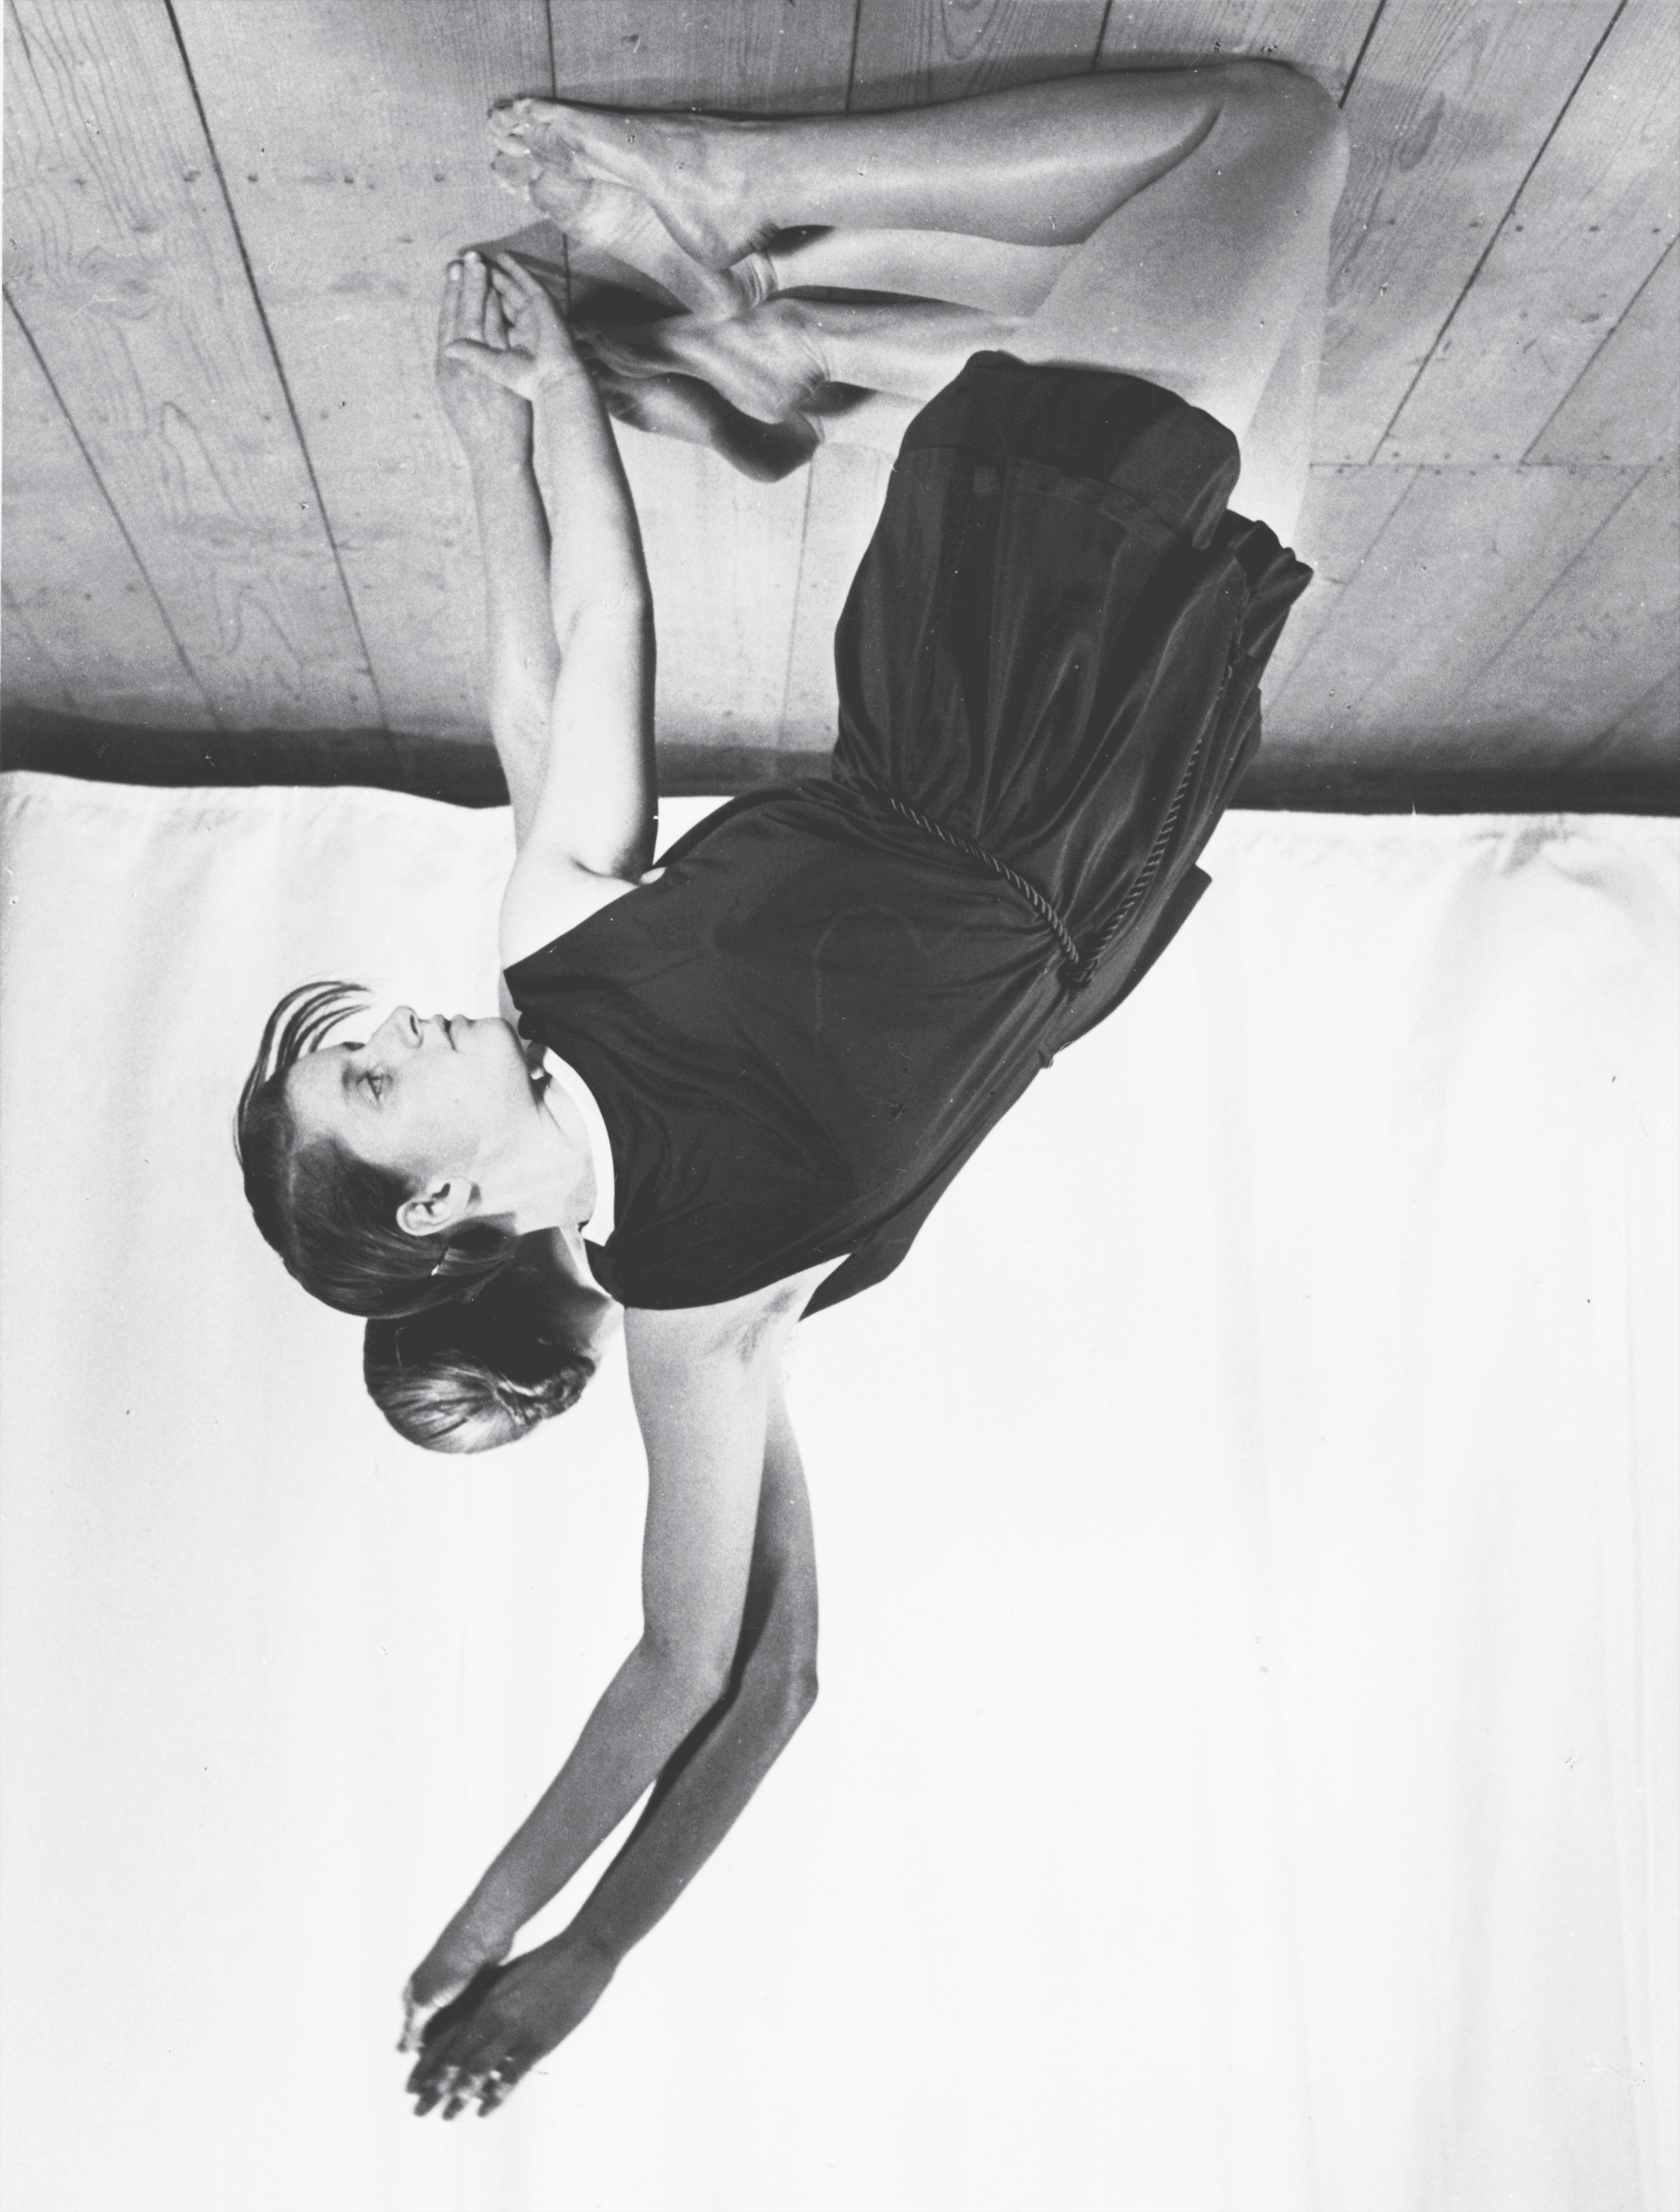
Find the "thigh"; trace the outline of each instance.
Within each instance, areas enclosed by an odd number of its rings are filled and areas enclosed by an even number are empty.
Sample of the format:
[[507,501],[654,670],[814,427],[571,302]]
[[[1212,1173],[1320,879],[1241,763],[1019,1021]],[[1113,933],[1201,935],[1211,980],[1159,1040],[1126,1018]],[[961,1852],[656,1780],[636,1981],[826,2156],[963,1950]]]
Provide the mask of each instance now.
[[1323,351],[1327,270],[1321,269],[1295,319],[1245,432],[1239,436],[1242,468],[1229,505],[1235,513],[1268,525],[1284,545],[1294,544],[1311,456],[1312,422]]
[[1022,360],[1105,368],[1145,378],[1208,411],[1245,442],[1285,349],[1322,288],[1330,223],[1345,173],[1345,137],[1334,104],[1310,81],[1267,64],[1232,70],[1230,94],[1204,141],[1180,163],[1121,205],[1075,252],[1044,302],[1010,343]]

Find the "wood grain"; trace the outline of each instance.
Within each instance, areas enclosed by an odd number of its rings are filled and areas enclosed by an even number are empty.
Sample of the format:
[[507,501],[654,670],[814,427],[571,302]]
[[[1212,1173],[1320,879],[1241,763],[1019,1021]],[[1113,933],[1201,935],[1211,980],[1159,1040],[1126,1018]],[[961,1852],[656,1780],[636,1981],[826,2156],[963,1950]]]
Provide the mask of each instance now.
[[1105,11],[1101,0],[860,0],[849,106],[859,112],[928,104],[1088,70],[1093,65]]
[[782,744],[827,754],[837,736],[837,704],[832,637],[845,597],[880,514],[892,463],[887,456],[858,448],[829,447],[818,452],[810,471],[811,496],[803,544],[782,709]]
[[351,726],[380,720],[380,703],[162,0],[133,0],[114,9],[81,0],[11,0],[7,93],[7,268],[9,295],[36,343],[215,715],[226,722]]
[[[1446,462],[1520,458],[1551,418],[1680,230],[1680,49],[1671,0],[1628,0],[1498,232],[1487,258],[1455,309],[1379,450],[1383,459]],[[1622,460],[1646,456],[1623,451],[1611,427],[1603,458]],[[1642,446],[1643,427],[1635,418],[1626,428]]]
[[7,700],[109,714],[137,724],[209,723],[212,712],[167,626],[148,579],[132,551],[17,317],[8,305],[4,317],[3,570],[9,616],[3,680]]
[[1628,708],[1602,737],[1599,748],[1610,757],[1643,760],[1654,753],[1666,763],[1671,775],[1680,769],[1680,668],[1671,669]]
[[1104,31],[1099,67],[1153,65],[1206,56],[1258,58],[1288,63],[1315,79],[1339,99],[1345,89],[1381,0],[1114,0]]
[[[803,474],[771,487],[752,483],[711,455],[619,428],[618,441],[637,502],[654,591],[659,648],[656,720],[660,748],[774,747],[779,743],[805,534],[809,481]],[[852,0],[770,9],[752,0],[715,0],[679,11],[631,0],[569,0],[555,12],[557,80],[562,89],[618,105],[680,106],[758,112],[831,112],[843,107],[855,30]]]
[[[26,615],[14,600],[9,589],[0,581],[0,670],[3,670],[3,698],[27,705],[68,711],[72,704],[68,682],[52,653],[32,629]],[[0,744],[0,769],[17,765],[9,742]]]
[[1623,720],[1673,671],[1680,620],[1680,482],[1675,464],[1664,462],[1637,475],[1632,489],[1539,604],[1455,702],[1446,726],[1471,732],[1521,732],[1526,755],[1538,761],[1573,767],[1621,764],[1628,740],[1615,735]]
[[751,482],[710,453],[614,426],[641,520],[654,605],[657,639],[656,734],[661,743],[773,745],[778,742],[807,497],[802,473],[770,486]]
[[1680,452],[1680,383],[1675,369],[1680,360],[1680,244],[1669,249],[1608,338],[1537,439],[1526,458],[1538,461],[1659,461]]
[[[492,98],[547,79],[548,27],[544,0],[508,0],[493,9],[460,8],[453,0],[393,0],[348,9],[328,0],[175,0],[183,40],[310,456],[389,723],[421,732],[483,732],[482,594],[476,530],[465,462],[433,392],[431,360],[443,265],[453,249],[515,228],[530,213],[490,180],[484,113]],[[300,58],[287,82],[284,130],[274,128],[272,58],[288,47]]]
[[1315,440],[1315,459],[1354,461],[1373,458],[1616,10],[1616,0],[1391,0],[1379,16],[1343,110],[1353,138],[1350,173],[1336,227],[1324,368]]
[[679,8],[664,0],[552,0],[554,83],[564,95],[616,106],[696,106],[724,112],[825,112],[843,108],[854,38],[855,0],[687,0]]
[[1525,469],[1490,465],[1461,469],[1420,469],[1333,613],[1293,667],[1281,708],[1296,729],[1347,745],[1388,730],[1424,732],[1454,726],[1459,702],[1633,489],[1639,473],[1610,470]]
[[1289,614],[1286,628],[1269,664],[1263,687],[1268,742],[1286,740],[1292,730],[1312,720],[1311,709],[1292,711],[1285,703],[1290,676],[1320,633],[1334,618],[1342,596],[1355,584],[1393,514],[1412,484],[1414,472],[1409,469],[1326,465],[1310,470],[1307,493],[1296,538],[1296,550],[1314,571],[1313,581]]

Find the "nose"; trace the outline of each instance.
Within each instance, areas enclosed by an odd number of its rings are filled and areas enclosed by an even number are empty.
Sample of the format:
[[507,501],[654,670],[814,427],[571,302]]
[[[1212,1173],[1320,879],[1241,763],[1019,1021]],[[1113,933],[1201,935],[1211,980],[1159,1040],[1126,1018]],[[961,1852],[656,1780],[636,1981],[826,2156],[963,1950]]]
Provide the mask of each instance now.
[[420,1024],[412,1008],[405,1005],[395,1007],[375,1035],[388,1041],[411,1046],[420,1042]]

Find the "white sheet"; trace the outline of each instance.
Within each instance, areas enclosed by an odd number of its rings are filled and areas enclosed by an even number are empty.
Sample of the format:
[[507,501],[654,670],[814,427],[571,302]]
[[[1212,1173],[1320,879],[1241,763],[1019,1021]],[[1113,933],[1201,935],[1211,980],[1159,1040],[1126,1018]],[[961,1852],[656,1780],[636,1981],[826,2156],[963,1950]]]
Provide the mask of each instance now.
[[292,981],[339,972],[441,1010],[488,1010],[508,821],[368,791],[125,791],[19,775],[4,779],[3,1180],[6,2212],[1653,2212],[1676,2203],[1676,827],[1634,820],[1230,817],[1208,856],[1216,888],[1122,1018],[1060,1060],[963,1177],[892,1283],[809,1326],[795,1387],[825,1570],[824,1698],[733,1838],[579,2033],[491,2124],[413,2122],[393,2052],[400,1983],[558,1760],[634,1629],[640,1472],[619,1364],[551,1431],[494,1462],[435,1462],[399,1443],[362,1399],[358,1328],[297,1293],[248,1224],[228,1142],[231,1107],[268,1004]]

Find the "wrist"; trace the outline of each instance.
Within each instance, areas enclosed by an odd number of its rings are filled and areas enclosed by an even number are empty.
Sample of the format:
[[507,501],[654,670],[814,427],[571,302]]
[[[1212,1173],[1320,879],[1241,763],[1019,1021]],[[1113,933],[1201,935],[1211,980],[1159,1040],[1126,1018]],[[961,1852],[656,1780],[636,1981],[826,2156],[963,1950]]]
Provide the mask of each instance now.
[[499,1964],[508,1954],[527,1914],[518,1914],[505,1894],[474,1891],[449,1924],[443,1941],[485,1965]]
[[581,357],[575,354],[565,359],[545,364],[539,370],[530,387],[529,397],[533,408],[540,407],[545,399],[557,398],[582,386],[593,386],[588,371]]
[[517,403],[504,412],[499,410],[496,419],[464,428],[457,426],[464,453],[475,475],[480,469],[498,473],[527,465],[533,449],[531,411],[527,404]]
[[563,1953],[574,1963],[583,1965],[604,1984],[613,1977],[630,1946],[616,1939],[603,1927],[582,1913],[551,1942],[556,1954]]

